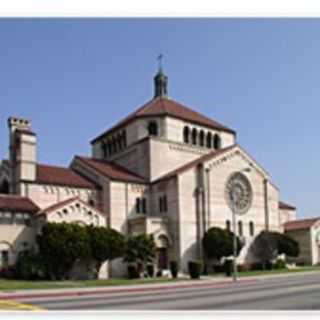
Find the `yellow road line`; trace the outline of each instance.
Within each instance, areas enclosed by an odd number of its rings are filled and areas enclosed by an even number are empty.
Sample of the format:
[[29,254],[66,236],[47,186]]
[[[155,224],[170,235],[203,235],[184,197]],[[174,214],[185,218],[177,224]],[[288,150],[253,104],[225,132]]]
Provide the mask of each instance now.
[[3,310],[9,310],[26,311],[24,310],[36,311],[45,310],[41,308],[36,306],[25,304],[20,303],[16,301],[8,300],[0,300],[0,311]]

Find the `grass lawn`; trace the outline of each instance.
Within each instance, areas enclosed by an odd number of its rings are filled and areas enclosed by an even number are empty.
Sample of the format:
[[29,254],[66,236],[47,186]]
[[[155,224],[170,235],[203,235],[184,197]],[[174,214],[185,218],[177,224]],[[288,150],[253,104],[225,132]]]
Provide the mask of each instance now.
[[66,281],[32,281],[14,280],[10,280],[0,279],[0,291],[12,291],[26,289],[46,289],[69,288],[76,288],[95,287],[112,286],[123,285],[146,284],[173,282],[184,280],[186,280],[189,278],[170,279],[172,278],[153,278],[149,279],[148,278],[144,279],[131,279],[133,280],[125,279],[117,279],[95,280],[88,280]]

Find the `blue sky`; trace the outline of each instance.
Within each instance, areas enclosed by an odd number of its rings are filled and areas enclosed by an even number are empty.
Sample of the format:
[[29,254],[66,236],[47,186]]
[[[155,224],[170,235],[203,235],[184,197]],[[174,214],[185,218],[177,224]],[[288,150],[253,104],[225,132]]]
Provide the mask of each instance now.
[[34,131],[38,134],[39,152],[39,162],[67,166],[75,154],[90,154],[89,141],[118,120],[150,99],[153,94],[153,78],[157,67],[156,58],[159,53],[164,53],[164,68],[169,78],[169,96],[236,130],[238,134],[238,141],[271,175],[275,184],[281,189],[282,199],[296,205],[299,209],[299,217],[320,215],[319,193],[320,135],[320,20],[294,19],[192,19],[0,19],[1,54],[0,54],[0,157],[7,157],[8,139],[6,120],[11,114],[32,119]]

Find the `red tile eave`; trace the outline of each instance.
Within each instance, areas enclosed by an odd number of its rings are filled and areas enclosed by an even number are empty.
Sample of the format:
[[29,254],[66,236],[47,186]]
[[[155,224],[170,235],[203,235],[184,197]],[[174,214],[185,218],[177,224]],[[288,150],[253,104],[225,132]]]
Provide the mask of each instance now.
[[[102,175],[108,178],[113,181],[123,182],[127,182],[141,184],[146,184],[147,182],[143,179],[145,178],[141,177],[117,164],[109,162],[99,159],[89,158],[78,156],[74,157],[76,159],[88,166],[97,173]],[[109,170],[116,170],[113,172],[109,173],[101,168],[101,165],[107,165]]]
[[309,229],[318,221],[320,221],[320,217],[316,217],[314,218],[310,218],[298,220],[290,221],[283,224],[285,230],[288,231],[300,230]]
[[26,197],[22,197],[17,195],[9,195],[1,194],[0,197],[0,209],[2,210],[21,211],[30,213],[34,213],[38,212],[40,208],[30,199]]

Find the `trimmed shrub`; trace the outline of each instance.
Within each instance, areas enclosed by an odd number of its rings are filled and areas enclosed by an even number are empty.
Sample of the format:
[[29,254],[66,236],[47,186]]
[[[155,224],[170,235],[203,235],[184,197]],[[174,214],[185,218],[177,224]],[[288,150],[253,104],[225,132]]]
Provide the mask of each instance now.
[[211,267],[213,268],[213,272],[216,273],[223,273],[224,271],[223,265],[219,264],[215,264]]
[[156,274],[156,277],[162,277],[162,270],[158,270]]
[[133,265],[129,265],[128,268],[128,278],[131,279],[135,279],[139,278],[139,274],[136,267]]
[[284,269],[286,268],[286,264],[284,260],[280,259],[276,259],[278,260],[274,263],[273,268],[274,269]]
[[154,270],[154,265],[150,264],[146,266],[147,270],[147,275],[152,278],[154,277],[155,269]]
[[16,276],[17,278],[25,280],[36,280],[45,279],[47,274],[45,265],[42,258],[38,253],[26,251],[24,251],[19,253],[17,261],[15,266]]
[[203,265],[201,261],[189,261],[188,266],[189,272],[191,279],[199,279],[202,272]]
[[172,277],[173,278],[177,278],[178,272],[178,262],[176,261],[170,261],[170,269]]

